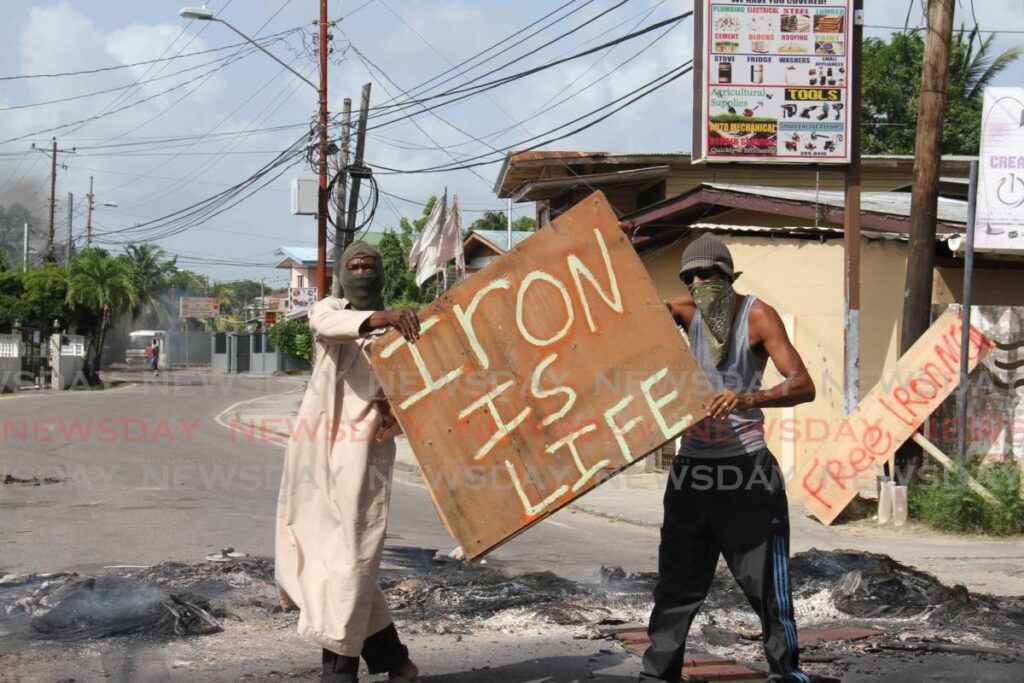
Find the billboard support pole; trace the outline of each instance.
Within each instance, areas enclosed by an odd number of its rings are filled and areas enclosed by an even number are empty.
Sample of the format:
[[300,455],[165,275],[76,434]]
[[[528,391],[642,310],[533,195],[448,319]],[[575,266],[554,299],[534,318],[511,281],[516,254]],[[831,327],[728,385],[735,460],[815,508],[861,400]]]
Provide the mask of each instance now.
[[860,270],[861,254],[861,96],[862,74],[863,0],[854,0],[854,16],[851,26],[851,69],[848,93],[848,105],[850,163],[845,175],[844,233],[844,412],[849,415],[860,401],[860,294],[861,274]]
[[960,380],[957,405],[958,414],[957,437],[958,471],[962,483],[964,479],[967,445],[968,387],[968,346],[970,338],[973,269],[974,263],[974,246],[979,162],[975,160],[970,162],[970,166],[966,247],[963,280],[961,349],[960,356]]

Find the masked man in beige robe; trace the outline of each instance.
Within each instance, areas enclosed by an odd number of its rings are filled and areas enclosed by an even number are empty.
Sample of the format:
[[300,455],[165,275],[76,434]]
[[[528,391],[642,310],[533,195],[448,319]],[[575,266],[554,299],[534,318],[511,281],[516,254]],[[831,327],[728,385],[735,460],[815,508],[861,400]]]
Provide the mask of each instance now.
[[308,319],[315,343],[315,364],[287,450],[277,512],[275,575],[285,607],[300,609],[298,632],[323,647],[323,683],[356,683],[360,655],[371,673],[388,673],[391,679],[413,681],[417,672],[395,628],[377,579],[384,545],[392,470],[395,456],[394,420],[368,358],[368,344],[394,326],[411,342],[419,335],[419,323],[413,310],[383,311],[384,275],[379,251],[360,241],[344,250],[341,280],[346,299],[327,297],[312,308]]

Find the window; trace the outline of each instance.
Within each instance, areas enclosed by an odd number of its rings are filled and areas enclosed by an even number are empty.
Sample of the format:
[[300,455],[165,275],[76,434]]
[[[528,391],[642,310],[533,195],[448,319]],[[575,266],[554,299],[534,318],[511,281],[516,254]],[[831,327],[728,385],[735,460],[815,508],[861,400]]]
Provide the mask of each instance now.
[[255,333],[253,336],[253,344],[252,353],[263,353],[262,347],[263,347],[263,333]]
[[226,333],[217,333],[215,336],[215,347],[214,354],[227,354],[227,344]]

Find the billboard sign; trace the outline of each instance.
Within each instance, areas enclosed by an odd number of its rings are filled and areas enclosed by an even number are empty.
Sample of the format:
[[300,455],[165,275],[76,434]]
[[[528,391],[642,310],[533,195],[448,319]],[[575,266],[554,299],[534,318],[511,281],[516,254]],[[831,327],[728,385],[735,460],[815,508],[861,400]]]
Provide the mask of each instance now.
[[974,245],[976,250],[1014,252],[1024,251],[1024,87],[986,88],[984,97]]
[[313,307],[318,300],[316,287],[290,287],[288,290],[288,309],[293,312],[299,310],[307,310]]
[[695,39],[694,162],[850,163],[849,86],[851,75],[852,0],[699,0]]
[[211,297],[180,297],[180,304],[179,317],[184,318],[213,318],[219,316],[219,311],[220,303],[219,299]]

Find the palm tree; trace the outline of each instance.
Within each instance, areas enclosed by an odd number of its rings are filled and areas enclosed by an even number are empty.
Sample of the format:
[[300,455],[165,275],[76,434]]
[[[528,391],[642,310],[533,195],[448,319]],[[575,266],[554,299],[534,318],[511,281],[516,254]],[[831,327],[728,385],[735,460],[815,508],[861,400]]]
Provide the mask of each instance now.
[[238,329],[240,323],[232,317],[239,314],[238,297],[236,290],[230,283],[214,283],[209,289],[207,296],[218,299],[220,303],[220,317],[207,321],[216,331],[221,332]]
[[953,50],[951,54],[951,74],[963,73],[964,95],[967,99],[981,98],[985,88],[989,86],[995,77],[1021,56],[1021,49],[1015,45],[994,56],[989,53],[997,36],[992,32],[983,40],[979,40],[979,30],[976,25],[969,33],[965,42],[963,28],[959,31],[955,42],[959,44],[960,49]]
[[176,269],[176,256],[168,259],[166,253],[161,247],[147,243],[139,245],[129,245],[126,249],[125,257],[134,267],[137,279],[137,300],[131,310],[132,319],[135,320],[142,316],[159,324],[169,322],[170,316],[166,308],[158,298],[158,294],[166,288],[168,278]]
[[104,249],[90,248],[83,251],[72,261],[69,272],[67,299],[70,303],[84,306],[97,312],[100,320],[93,334],[87,360],[87,371],[94,377],[99,370],[101,356],[107,333],[115,320],[136,306],[139,300],[138,284],[139,278],[132,263],[126,258],[112,258]]

